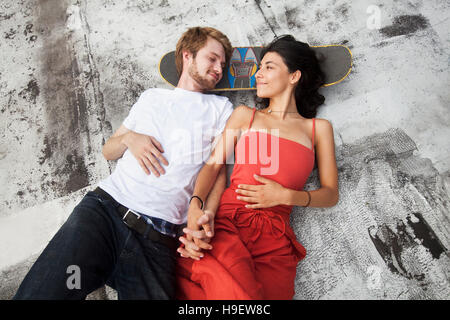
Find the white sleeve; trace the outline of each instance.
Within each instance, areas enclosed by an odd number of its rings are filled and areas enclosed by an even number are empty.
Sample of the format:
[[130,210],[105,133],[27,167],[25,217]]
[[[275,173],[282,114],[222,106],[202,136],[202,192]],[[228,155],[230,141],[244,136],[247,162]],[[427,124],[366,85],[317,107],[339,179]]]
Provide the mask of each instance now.
[[216,129],[217,129],[218,135],[220,135],[223,131],[225,127],[226,123],[228,119],[231,115],[233,111],[233,106],[231,102],[227,99],[225,105],[219,118],[218,121]]
[[136,103],[132,106],[128,115],[125,119],[124,118],[123,124],[126,128],[130,130],[134,130],[136,125],[136,122],[139,117],[140,111],[144,105],[144,101],[148,95],[149,90],[146,90],[141,94]]

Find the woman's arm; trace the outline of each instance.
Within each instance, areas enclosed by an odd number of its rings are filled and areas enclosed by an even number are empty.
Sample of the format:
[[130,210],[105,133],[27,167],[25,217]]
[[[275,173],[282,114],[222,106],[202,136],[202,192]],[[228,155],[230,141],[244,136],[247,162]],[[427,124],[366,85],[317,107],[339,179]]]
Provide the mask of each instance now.
[[[223,132],[220,136],[217,143],[208,160],[200,171],[195,184],[193,195],[194,195],[205,201],[210,191],[216,180],[218,174],[220,170],[226,162],[226,159],[231,157],[234,153],[234,148],[236,143],[239,138],[241,130],[250,119],[253,109],[245,106],[236,107],[227,122]],[[197,222],[198,218],[204,213],[201,209],[201,203],[197,198],[193,198],[190,204],[188,214],[188,229],[194,230],[198,230]]]
[[[193,195],[197,196],[204,201],[210,192],[220,170],[225,170],[224,166],[226,159],[234,155],[234,147],[240,136],[241,129],[245,126],[246,121],[250,121],[252,112],[252,109],[245,106],[240,106],[235,108],[228,121],[213,150],[209,159],[200,171],[195,184]],[[188,211],[187,218],[187,228],[183,230],[185,232],[186,240],[183,236],[178,239],[186,246],[184,248],[180,247],[177,251],[184,257],[188,257],[198,260],[203,256],[199,249],[211,249],[211,246],[206,242],[202,240],[204,233],[210,238],[213,234],[215,212],[210,212],[206,218],[205,213],[201,208],[201,202],[196,198],[192,198]],[[208,209],[211,204],[211,199],[209,199],[207,204],[204,210]],[[222,175],[226,180],[226,175]],[[202,232],[199,231],[202,226]],[[214,194],[210,195],[215,198]]]
[[[202,257],[201,249],[205,249],[209,250],[213,248],[209,243],[214,234],[214,220],[217,209],[219,205],[220,199],[226,185],[226,171],[225,166],[223,166],[219,173],[216,181],[206,201],[202,216],[197,221],[197,225],[202,226],[204,230],[199,230],[195,231],[188,228],[183,229],[187,237],[182,236],[178,239],[185,245],[177,249],[182,257],[198,260]],[[207,229],[211,231],[211,234],[206,234]]]
[[[231,157],[234,153],[234,148],[240,136],[240,132],[246,122],[250,121],[252,109],[245,106],[240,106],[235,108],[227,122],[223,132],[220,136],[216,145],[212,152],[210,157],[200,171],[195,184],[193,195],[200,197],[204,201],[208,195],[217,177],[218,172],[226,162],[226,159]],[[191,203],[197,204],[200,208],[200,201],[194,198]]]
[[[333,129],[331,123],[324,119],[316,119],[316,156],[321,187],[317,190],[309,191],[311,198],[309,205],[309,207],[331,207],[337,204],[339,199],[338,180],[338,174],[335,156],[335,147]],[[286,194],[286,204],[300,206],[305,206],[308,201],[308,196],[306,191],[302,191],[288,190]]]
[[226,186],[226,166],[222,166],[221,170],[219,172],[216,180],[206,200],[206,205],[205,203],[204,209],[205,211],[216,212],[219,206],[220,200],[221,197]]

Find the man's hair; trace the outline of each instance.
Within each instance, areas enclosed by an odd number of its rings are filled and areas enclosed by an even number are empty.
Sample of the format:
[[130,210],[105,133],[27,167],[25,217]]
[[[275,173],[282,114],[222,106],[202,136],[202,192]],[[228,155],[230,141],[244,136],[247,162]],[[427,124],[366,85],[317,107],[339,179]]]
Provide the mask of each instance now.
[[229,40],[226,35],[216,29],[209,27],[192,27],[187,30],[181,37],[178,42],[176,46],[175,57],[176,68],[179,76],[181,75],[183,67],[183,61],[182,52],[186,50],[193,54],[194,59],[197,53],[206,43],[209,37],[214,39],[221,43],[224,48],[225,54],[226,63],[228,63],[232,53],[232,46]]

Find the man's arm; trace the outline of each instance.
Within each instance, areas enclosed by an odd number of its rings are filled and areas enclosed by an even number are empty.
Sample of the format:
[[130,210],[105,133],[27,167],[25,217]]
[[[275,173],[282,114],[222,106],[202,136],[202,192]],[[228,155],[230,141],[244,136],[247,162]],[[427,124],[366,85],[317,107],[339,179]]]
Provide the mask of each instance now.
[[132,132],[123,125],[121,125],[119,129],[107,140],[102,149],[103,156],[107,160],[116,160],[122,157],[124,153],[128,147],[123,141],[126,134]]
[[106,160],[116,160],[122,157],[124,153],[128,148],[130,151],[138,161],[140,165],[146,174],[150,174],[150,170],[157,177],[166,172],[160,164],[168,165],[168,161],[160,154],[164,151],[161,145],[154,137],[140,134],[130,130],[123,125],[106,141],[103,147],[102,152]]

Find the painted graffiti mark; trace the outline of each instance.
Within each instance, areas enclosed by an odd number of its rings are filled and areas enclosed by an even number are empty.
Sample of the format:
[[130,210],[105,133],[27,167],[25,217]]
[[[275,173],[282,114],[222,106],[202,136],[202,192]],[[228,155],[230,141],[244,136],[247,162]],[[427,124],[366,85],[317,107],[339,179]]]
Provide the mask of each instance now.
[[389,37],[412,34],[420,30],[425,29],[429,26],[428,20],[424,16],[420,15],[402,15],[394,18],[392,25],[384,27],[379,30],[384,36]]
[[415,236],[420,240],[422,245],[428,249],[432,255],[434,259],[439,259],[442,253],[446,252],[447,250],[440,241],[434,232],[423,217],[419,212],[414,212],[406,218],[409,226],[413,229]]
[[[425,276],[423,273],[415,274],[408,270],[407,263],[403,262],[402,254],[406,249],[423,245],[430,251],[434,259],[438,259],[442,253],[446,251],[433,231],[423,218],[421,214],[417,212],[409,215],[406,224],[401,220],[397,220],[396,230],[392,230],[389,226],[383,224],[379,227],[369,227],[368,231],[371,239],[378,252],[381,256],[389,269],[394,273],[398,274],[408,279],[423,280]],[[414,239],[419,239],[421,243],[417,243]]]

